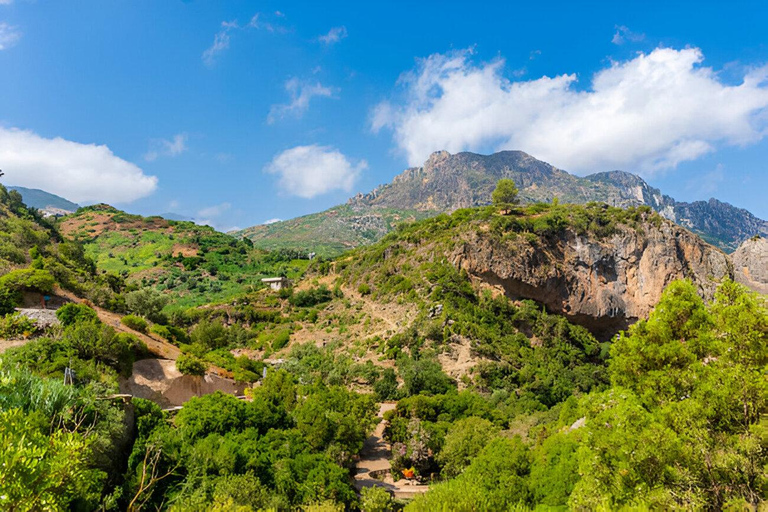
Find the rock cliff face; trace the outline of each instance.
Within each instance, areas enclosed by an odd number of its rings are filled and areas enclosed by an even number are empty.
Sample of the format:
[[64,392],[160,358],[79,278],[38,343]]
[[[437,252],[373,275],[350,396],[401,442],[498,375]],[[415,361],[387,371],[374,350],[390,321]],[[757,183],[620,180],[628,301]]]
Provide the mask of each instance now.
[[506,295],[515,299],[532,299],[542,303],[551,311],[564,314],[576,323],[582,324],[599,337],[606,339],[640,318],[645,318],[658,301],[665,287],[672,281],[685,278],[692,280],[705,298],[712,298],[718,282],[725,277],[733,277],[732,265],[725,254],[684,229],[666,221],[657,227],[647,223],[642,231],[624,227],[611,237],[600,240],[591,235],[580,235],[568,229],[556,238],[542,238],[535,245],[527,242],[511,244],[501,243],[489,234],[476,231],[466,231],[462,244],[458,244],[451,255],[453,264],[469,273],[473,278],[503,289]]
[[732,255],[735,276],[735,280],[747,286],[760,293],[768,294],[768,239],[760,237],[754,237],[744,242]]

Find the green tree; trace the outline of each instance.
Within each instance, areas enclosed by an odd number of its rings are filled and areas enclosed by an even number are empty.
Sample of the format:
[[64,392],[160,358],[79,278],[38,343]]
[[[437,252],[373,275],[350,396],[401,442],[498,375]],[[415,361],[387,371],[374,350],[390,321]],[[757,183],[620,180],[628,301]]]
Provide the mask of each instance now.
[[451,426],[446,436],[442,451],[437,455],[437,460],[443,466],[442,475],[449,477],[454,477],[460,474],[486,445],[496,436],[499,430],[495,425],[486,419],[475,417],[469,417],[458,421]]
[[56,316],[65,328],[79,322],[92,322],[98,319],[97,311],[85,304],[68,303],[56,310]]
[[209,366],[206,362],[191,354],[180,354],[176,361],[176,368],[184,375],[204,376]]
[[518,190],[513,180],[505,178],[498,181],[495,189],[492,194],[492,200],[493,204],[502,210],[508,211],[517,201]]
[[89,454],[88,443],[80,434],[58,431],[49,436],[41,431],[40,427],[19,409],[0,411],[0,492],[0,508],[7,510],[29,511],[34,510],[47,511],[68,510],[73,501],[80,500],[84,507],[91,510],[96,509],[102,481],[87,465]]
[[362,489],[361,494],[361,503],[360,508],[362,512],[389,512],[393,510],[392,497],[388,491],[382,487],[378,486],[371,487]]
[[126,294],[125,301],[127,308],[133,313],[144,317],[153,321],[159,319],[160,313],[168,302],[168,297],[157,291],[151,288],[144,288],[139,290]]

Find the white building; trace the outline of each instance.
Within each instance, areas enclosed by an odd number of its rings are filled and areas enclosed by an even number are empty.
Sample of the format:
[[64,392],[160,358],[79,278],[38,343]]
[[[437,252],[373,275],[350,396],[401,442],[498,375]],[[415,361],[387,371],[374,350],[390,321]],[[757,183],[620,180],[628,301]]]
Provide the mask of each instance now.
[[291,281],[284,277],[275,277],[271,278],[265,278],[261,279],[262,282],[270,286],[271,289],[277,291],[283,288],[287,288],[291,286]]

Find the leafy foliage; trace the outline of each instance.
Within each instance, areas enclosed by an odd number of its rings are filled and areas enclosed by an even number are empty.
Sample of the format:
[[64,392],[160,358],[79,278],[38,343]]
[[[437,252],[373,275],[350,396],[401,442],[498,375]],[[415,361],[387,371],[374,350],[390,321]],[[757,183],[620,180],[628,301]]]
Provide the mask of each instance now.
[[504,210],[507,210],[513,206],[517,201],[518,190],[513,180],[509,179],[500,179],[497,183],[492,195],[492,201],[494,205]]
[[202,359],[190,354],[181,354],[176,361],[176,367],[182,374],[187,375],[202,376],[206,373],[208,366]]

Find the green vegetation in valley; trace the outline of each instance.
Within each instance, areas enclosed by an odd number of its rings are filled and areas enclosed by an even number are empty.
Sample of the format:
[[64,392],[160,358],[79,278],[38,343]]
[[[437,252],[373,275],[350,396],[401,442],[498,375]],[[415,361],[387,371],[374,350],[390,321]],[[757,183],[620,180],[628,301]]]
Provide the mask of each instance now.
[[[79,234],[87,250],[69,241],[13,196],[0,197],[13,246],[27,250],[16,262],[5,258],[0,284],[9,314],[0,319],[0,335],[33,339],[0,357],[0,508],[13,510],[390,510],[400,506],[378,490],[356,494],[352,486],[355,462],[375,423],[376,401],[395,400],[398,406],[387,414],[386,438],[392,445],[392,476],[413,472],[415,480],[431,484],[428,492],[405,505],[405,511],[453,511],[667,509],[735,510],[764,507],[768,495],[768,307],[765,300],[733,282],[725,281],[709,305],[689,282],[672,282],[648,318],[606,343],[532,301],[515,301],[472,282],[469,276],[446,259],[467,236],[490,237],[496,244],[532,248],[548,238],[585,234],[597,240],[665,221],[645,207],[622,210],[598,204],[575,206],[555,203],[511,208],[501,216],[497,207],[476,208],[401,226],[381,242],[350,252],[334,262],[302,260],[293,275],[297,252],[264,253],[207,228],[134,217],[103,207],[82,210],[62,232]],[[247,391],[248,401],[219,393],[192,399],[174,417],[156,404],[134,397],[130,408],[117,397],[119,379],[130,374],[135,359],[147,356],[144,344],[100,321],[89,304],[68,304],[56,312],[61,325],[43,328],[10,311],[21,294],[49,292],[56,284],[87,293],[119,311],[131,312],[122,323],[179,345],[182,355],[175,362],[181,373],[200,377],[210,365],[230,369],[239,382],[259,382]],[[266,290],[243,274],[268,267],[294,276],[309,274],[297,289]],[[167,286],[168,275],[244,281],[220,294]],[[126,238],[122,255],[130,264],[111,269],[121,274],[98,274],[102,246],[117,232]],[[466,350],[471,364],[459,374],[450,371],[451,350]],[[375,326],[371,316],[386,306],[394,318]],[[73,384],[63,385],[65,369]]]
[[414,209],[381,208],[374,210],[361,210],[349,205],[340,205],[326,211],[271,224],[255,226],[235,233],[236,236],[251,240],[255,247],[269,251],[278,251],[284,249],[297,250],[303,252],[314,252],[319,256],[328,258],[337,256],[352,248],[376,242],[402,222],[418,220],[433,216],[435,212],[427,212]]
[[[435,486],[405,508],[409,511],[449,510],[508,510],[535,506],[595,510],[616,510],[624,507],[659,509],[746,509],[764,503],[768,486],[766,447],[768,388],[765,377],[768,360],[768,311],[764,300],[731,281],[722,284],[712,305],[706,305],[688,282],[672,283],[647,321],[639,321],[612,346],[609,367],[611,388],[571,397],[549,410],[529,417],[506,415],[496,392],[489,399],[467,394],[402,399],[392,417],[388,434],[397,455],[395,469],[414,466],[425,474],[459,475]],[[526,421],[533,427],[521,433],[517,425]]]

